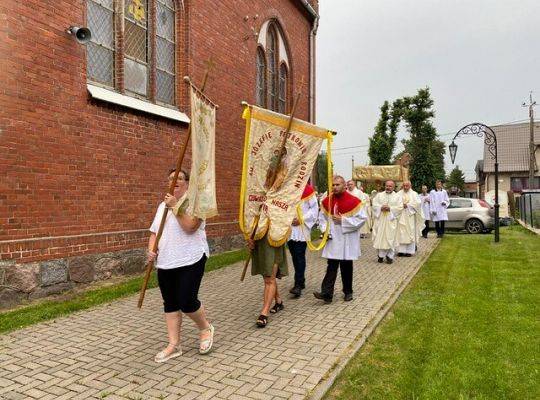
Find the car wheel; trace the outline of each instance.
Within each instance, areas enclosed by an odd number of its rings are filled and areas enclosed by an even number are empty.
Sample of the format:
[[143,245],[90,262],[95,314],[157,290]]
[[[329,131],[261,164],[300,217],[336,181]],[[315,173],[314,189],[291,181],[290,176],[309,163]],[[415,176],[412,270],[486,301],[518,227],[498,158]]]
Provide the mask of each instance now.
[[484,231],[484,227],[483,222],[478,219],[474,218],[467,221],[465,227],[468,233],[473,234],[475,234],[480,233]]

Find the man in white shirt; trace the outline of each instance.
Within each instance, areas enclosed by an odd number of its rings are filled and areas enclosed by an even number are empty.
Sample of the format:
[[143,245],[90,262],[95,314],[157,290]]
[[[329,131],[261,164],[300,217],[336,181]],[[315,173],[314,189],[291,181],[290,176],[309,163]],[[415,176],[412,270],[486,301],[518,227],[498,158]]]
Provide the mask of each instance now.
[[423,238],[427,238],[429,230],[430,214],[430,200],[427,186],[426,185],[422,185],[422,192],[419,197],[420,197],[422,212],[423,210],[424,220],[424,227],[421,233]]
[[340,269],[343,286],[344,300],[349,301],[353,300],[353,260],[357,260],[360,255],[360,245],[359,230],[367,219],[367,214],[359,199],[347,192],[345,181],[342,176],[333,176],[332,195],[324,199],[322,203],[323,214],[320,219],[321,230],[325,230],[328,223],[330,225],[330,232],[332,239],[328,240],[322,252],[322,257],[328,259],[327,270],[321,286],[321,292],[314,292],[314,296],[328,303],[332,302],[338,268]]
[[445,189],[443,189],[442,181],[437,179],[436,184],[436,188],[430,192],[430,214],[431,218],[435,223],[435,227],[437,234],[437,238],[442,238],[444,234],[445,230],[445,223],[448,219],[447,210],[449,203],[449,199],[448,194]]
[[292,220],[291,234],[287,243],[292,259],[295,271],[294,280],[294,287],[290,289],[290,293],[296,297],[300,297],[303,289],[305,289],[306,251],[307,245],[306,241],[310,240],[311,229],[317,220],[319,209],[315,191],[311,185],[307,184],[302,195],[300,203],[297,207],[297,216]]

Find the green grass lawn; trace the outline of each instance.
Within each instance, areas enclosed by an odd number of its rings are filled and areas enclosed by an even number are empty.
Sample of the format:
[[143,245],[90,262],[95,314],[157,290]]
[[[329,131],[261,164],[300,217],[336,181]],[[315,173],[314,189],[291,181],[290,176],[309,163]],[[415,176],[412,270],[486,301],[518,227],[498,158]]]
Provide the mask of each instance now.
[[501,241],[497,244],[493,243],[493,235],[447,235],[414,279],[374,334],[344,369],[327,395],[325,399],[540,399],[540,314],[539,310],[540,280],[540,238],[518,226],[501,228]]
[[[0,313],[0,333],[6,332],[17,329],[39,322],[59,317],[75,311],[82,310],[139,292],[142,285],[143,279],[142,275],[117,284],[90,290],[77,294],[71,296],[67,299],[63,297],[57,300],[48,300],[11,311]],[[212,256],[207,260],[205,271],[208,272],[237,262],[246,259],[247,255],[247,249],[240,250],[223,253]],[[152,288],[157,286],[157,281],[155,273],[153,273],[149,282],[148,288]]]

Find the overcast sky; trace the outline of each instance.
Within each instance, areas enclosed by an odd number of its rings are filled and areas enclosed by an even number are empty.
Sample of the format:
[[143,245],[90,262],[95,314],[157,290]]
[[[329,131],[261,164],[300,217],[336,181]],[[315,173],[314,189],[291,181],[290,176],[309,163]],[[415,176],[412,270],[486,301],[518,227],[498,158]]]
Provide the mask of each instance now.
[[[384,101],[415,94],[418,88],[429,86],[435,103],[436,115],[433,122],[440,136],[448,145],[457,130],[468,123],[481,122],[491,125],[528,119],[528,111],[520,105],[528,99],[530,90],[540,104],[540,0],[320,0],[321,21],[317,36],[317,124],[339,132],[333,147],[364,146],[356,149],[334,151],[335,171],[347,177],[351,176],[351,155],[355,157],[355,164],[368,164],[367,149],[368,142],[379,117],[379,108]],[[482,140],[474,137],[459,138],[456,162],[469,178],[474,179],[474,167],[478,159],[482,158]],[[399,140],[406,135],[406,129],[401,129]],[[452,169],[447,156],[446,168]],[[536,107],[536,115],[540,115],[540,107]]]

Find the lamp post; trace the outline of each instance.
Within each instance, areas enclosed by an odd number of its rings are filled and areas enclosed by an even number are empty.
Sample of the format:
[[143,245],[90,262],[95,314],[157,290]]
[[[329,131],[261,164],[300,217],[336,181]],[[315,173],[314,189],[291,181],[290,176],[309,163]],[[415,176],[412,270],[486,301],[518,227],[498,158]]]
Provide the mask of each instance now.
[[498,185],[499,182],[498,175],[497,142],[495,133],[491,128],[484,124],[480,123],[474,123],[465,126],[458,131],[454,137],[451,144],[449,146],[449,150],[452,163],[453,165],[454,163],[457,151],[457,146],[454,141],[457,137],[468,135],[473,135],[484,139],[484,142],[494,162],[495,194],[495,202],[494,206],[495,210],[495,242],[499,242],[499,208]]

